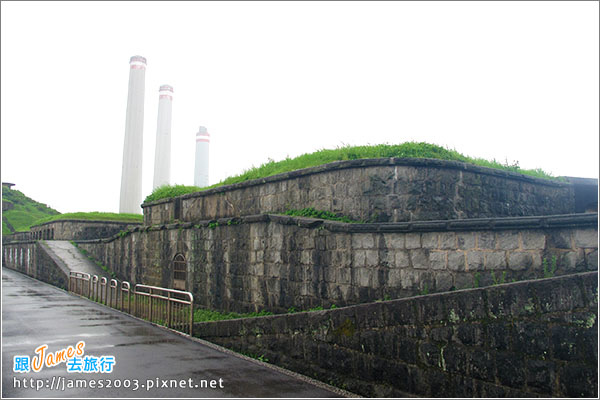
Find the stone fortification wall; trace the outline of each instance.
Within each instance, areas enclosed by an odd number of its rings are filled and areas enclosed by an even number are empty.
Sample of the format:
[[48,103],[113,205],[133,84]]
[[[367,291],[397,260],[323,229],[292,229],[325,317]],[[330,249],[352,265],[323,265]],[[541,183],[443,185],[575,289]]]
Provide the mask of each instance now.
[[306,309],[317,306],[346,305],[390,298],[397,298],[467,288],[480,287],[496,283],[597,270],[598,257],[597,213],[559,216],[484,219],[378,224],[345,224],[336,222],[276,215],[261,215],[192,224],[186,223],[137,228],[126,236],[78,244],[111,269],[132,282],[173,288],[174,257],[179,254],[186,260],[187,276],[186,290],[192,291],[197,305],[214,309],[236,311],[255,311],[260,310],[285,311],[289,308]]
[[368,222],[387,222],[560,214],[575,212],[573,188],[571,184],[535,178],[519,174],[457,162],[440,160],[387,158],[342,161],[217,188],[169,199],[143,204],[145,225],[171,223],[175,221],[190,222],[263,213],[280,213],[290,209],[312,208],[342,214],[356,220]]
[[68,287],[68,281],[69,271],[62,261],[51,254],[47,249],[45,244],[40,241],[20,241],[20,242],[3,243],[2,261],[3,267],[11,268],[32,277],[66,290]]
[[488,397],[507,398],[530,397],[598,397],[598,301],[597,272],[572,275],[406,299],[361,305],[332,310],[195,324],[194,335],[246,354],[261,355],[272,363],[336,385],[367,397]]
[[31,227],[28,238],[33,239],[58,240],[85,240],[103,238],[107,238],[126,230],[142,224],[140,223],[105,221],[77,220],[59,220],[45,223]]

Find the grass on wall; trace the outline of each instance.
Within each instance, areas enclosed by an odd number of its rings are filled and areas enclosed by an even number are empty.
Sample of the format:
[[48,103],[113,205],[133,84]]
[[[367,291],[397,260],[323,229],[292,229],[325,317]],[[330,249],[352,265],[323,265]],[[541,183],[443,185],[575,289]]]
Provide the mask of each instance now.
[[349,217],[327,211],[317,210],[311,207],[300,209],[301,210],[293,209],[289,210],[284,213],[284,215],[293,216],[306,217],[320,219],[342,222],[347,223],[364,223],[361,221],[353,220]]
[[257,317],[262,316],[273,315],[273,312],[264,311],[249,313],[222,312],[211,310],[199,308],[194,311],[194,322],[201,322],[216,321],[233,319],[244,318]]
[[121,222],[142,223],[144,217],[140,214],[117,213],[99,212],[74,212],[51,216],[36,221],[35,225],[53,221],[73,219],[82,220],[107,221]]
[[279,161],[270,160],[260,166],[249,169],[239,175],[230,177],[214,185],[203,188],[192,186],[177,185],[158,188],[143,201],[149,202],[195,192],[212,188],[266,177],[305,168],[313,167],[336,161],[372,158],[387,158],[391,157],[404,158],[429,158],[463,162],[481,166],[519,173],[535,177],[549,179],[558,179],[540,169],[534,169],[526,170],[519,167],[518,162],[511,164],[477,158],[468,157],[456,151],[432,144],[423,142],[406,142],[397,145],[384,144],[368,146],[345,146],[334,149],[324,149],[308,154],[304,154],[294,158],[289,158]]

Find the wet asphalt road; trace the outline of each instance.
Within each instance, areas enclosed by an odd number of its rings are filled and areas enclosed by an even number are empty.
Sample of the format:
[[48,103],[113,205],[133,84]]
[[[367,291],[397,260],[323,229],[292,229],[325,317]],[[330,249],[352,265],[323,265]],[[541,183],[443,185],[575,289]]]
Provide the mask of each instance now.
[[[335,389],[274,369],[256,361],[244,359],[167,330],[149,324],[119,312],[67,293],[61,290],[13,271],[2,267],[2,397],[234,397],[341,397]],[[18,373],[13,371],[13,356],[28,355],[33,359],[37,346],[47,344],[50,353],[75,345],[80,341],[85,341],[84,356],[115,356],[115,364],[112,373],[68,373],[65,362],[53,367],[44,367],[40,372]],[[83,379],[88,387],[95,381],[95,388],[69,388],[69,385],[83,384]],[[116,380],[130,388],[116,388]],[[212,380],[213,388],[200,386],[210,385]]]

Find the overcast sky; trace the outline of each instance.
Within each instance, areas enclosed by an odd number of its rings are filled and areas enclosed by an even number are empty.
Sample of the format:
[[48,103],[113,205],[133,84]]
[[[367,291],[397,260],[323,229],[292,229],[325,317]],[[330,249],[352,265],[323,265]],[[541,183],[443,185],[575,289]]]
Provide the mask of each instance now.
[[599,2],[128,2],[1,2],[1,180],[17,184],[15,188],[61,212],[94,211],[118,212],[130,57],[137,54],[147,58],[145,107],[143,198],[152,190],[159,85],[168,84],[174,86],[171,183],[193,185],[195,133],[204,124],[211,135],[210,184],[265,162],[336,146],[424,141],[452,148],[466,155],[519,163],[522,168],[541,168],[555,175],[598,177],[599,105]]

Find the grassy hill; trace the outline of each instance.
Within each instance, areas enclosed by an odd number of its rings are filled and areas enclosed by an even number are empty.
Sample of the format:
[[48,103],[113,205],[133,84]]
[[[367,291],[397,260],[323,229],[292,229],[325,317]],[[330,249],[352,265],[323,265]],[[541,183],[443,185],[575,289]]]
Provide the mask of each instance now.
[[485,159],[468,157],[454,150],[423,142],[407,142],[397,145],[384,144],[369,146],[346,146],[333,149],[324,149],[308,154],[304,154],[294,158],[289,158],[279,161],[270,160],[260,166],[249,169],[239,175],[228,178],[214,185],[203,188],[182,185],[164,186],[157,188],[143,202],[149,202],[182,195],[208,189],[215,187],[232,184],[249,180],[263,178],[285,172],[317,166],[336,161],[373,158],[387,158],[391,157],[404,158],[430,158],[454,161],[459,161],[476,165],[510,171],[540,178],[557,179],[540,169],[525,170],[520,168],[517,162],[511,165],[507,163],[503,164],[494,160],[490,161]]
[[3,186],[2,189],[2,204],[3,208],[2,219],[2,235],[18,232],[29,231],[31,226],[35,224],[39,219],[51,216],[59,215],[59,212],[26,196],[21,192],[17,190],[13,190]]
[[71,219],[76,220],[113,221],[137,223],[143,223],[143,216],[136,214],[125,214],[102,212],[78,212],[62,214],[55,210],[26,196],[20,191],[2,187],[2,201],[3,205],[2,222],[2,235],[29,231],[32,226],[51,221]]

